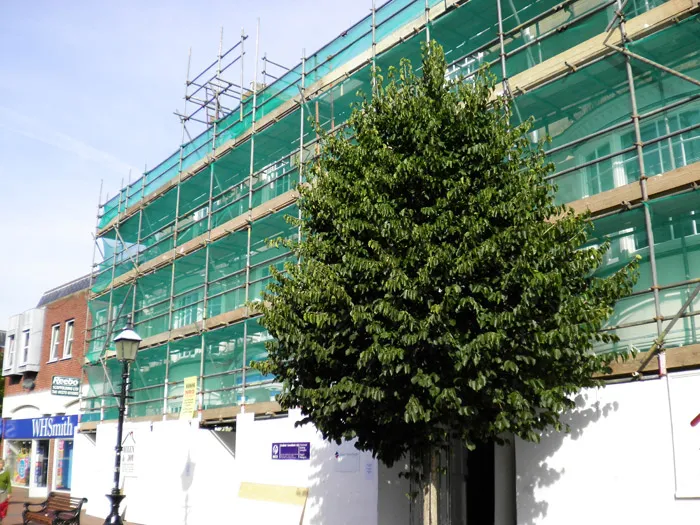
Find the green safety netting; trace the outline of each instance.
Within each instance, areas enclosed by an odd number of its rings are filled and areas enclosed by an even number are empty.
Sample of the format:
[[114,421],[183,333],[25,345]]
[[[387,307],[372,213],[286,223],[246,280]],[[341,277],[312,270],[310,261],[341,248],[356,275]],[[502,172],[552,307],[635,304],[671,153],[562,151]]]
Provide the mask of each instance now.
[[88,383],[87,394],[82,397],[81,422],[109,419],[116,419],[118,415],[118,400],[115,394],[121,387],[121,378],[122,368],[121,363],[113,359],[100,363],[91,364],[84,367],[84,374]]
[[[504,30],[507,34],[508,70],[510,76],[602,31],[612,15],[610,0],[579,0],[544,17],[559,2],[540,0],[519,4],[504,2]],[[211,171],[205,169],[181,185],[179,199],[178,245],[206,232],[210,213],[215,227],[246,211],[246,179],[250,170],[250,142],[240,145],[214,165],[214,187],[210,188]],[[499,53],[496,3],[490,0],[473,0],[459,8],[450,11],[430,24],[430,34],[444,46],[448,59],[453,63],[452,74],[472,72],[488,58],[488,52]],[[253,207],[292,188],[298,179],[296,154],[301,125],[300,110],[296,109],[258,134],[255,142]],[[562,201],[598,192],[634,179],[635,153],[621,154],[611,160],[626,169],[614,168],[609,163],[578,169],[571,168],[629,147],[633,142],[631,133],[617,130],[622,139],[604,140],[598,149],[593,142],[578,146],[575,156],[568,150],[560,150],[554,160],[564,173],[558,180]],[[342,124],[347,117],[358,90],[370,93],[370,67],[366,68],[322,93],[305,106],[305,117],[312,116],[326,129]],[[138,249],[140,263],[155,257],[174,247],[172,199],[177,198],[177,191],[172,190],[146,207]],[[404,58],[409,58],[417,66],[420,61],[420,47],[426,36],[424,29],[377,57],[377,66],[384,72]],[[382,7],[384,18],[378,18],[379,25],[394,30],[408,21],[420,21],[420,3],[393,2]],[[117,246],[117,251],[130,250],[138,237],[138,219],[133,217],[123,226],[121,235],[126,244]],[[107,255],[101,265],[94,291],[100,291],[112,277],[112,258]],[[576,93],[590,89],[597,93],[610,87],[611,82],[587,86],[582,80],[588,73],[583,73],[576,79],[580,88]],[[274,83],[260,94],[258,105],[274,100],[281,88]],[[279,81],[298,92],[300,79],[299,71],[293,70]],[[531,96],[548,101],[548,92],[567,93],[568,89],[558,85]],[[149,175],[150,184],[162,179],[163,168],[179,159],[162,164]],[[133,262],[119,258],[114,276],[130,270]],[[304,117],[302,134],[305,142],[313,139],[315,134]],[[187,148],[185,153],[211,146],[210,142],[195,139],[196,144]],[[634,6],[634,14],[656,6],[655,2],[644,2]],[[604,78],[607,71],[590,70],[589,80]],[[550,131],[572,123],[550,122],[546,129]],[[309,58],[308,71],[316,71],[312,61],[324,54],[320,52]],[[328,54],[324,68],[343,55]],[[523,108],[522,115],[536,114],[537,108]],[[227,118],[242,124],[238,111]],[[212,209],[208,209],[209,190],[213,194]],[[344,42],[354,42],[352,35],[347,34]],[[610,96],[604,96],[601,101],[610,104]],[[582,183],[584,179],[595,179],[592,184]],[[335,50],[342,49],[336,43],[330,46]],[[219,123],[218,132],[227,127]],[[220,143],[240,134],[236,132]],[[500,66],[493,69],[500,76]],[[378,39],[387,35],[380,31]],[[309,76],[307,86],[314,80]],[[473,58],[478,50],[480,58]]]
[[[555,166],[555,177],[553,181],[558,187],[557,197],[559,202],[568,202],[599,193],[631,182],[638,177],[632,132],[630,101],[624,59],[616,55],[612,55],[588,67],[582,68],[542,87],[516,97],[513,104],[513,120],[520,123],[532,117],[531,139],[535,142],[550,137],[552,142],[545,144],[549,159]],[[618,124],[622,126],[606,133],[590,136]]]
[[[548,14],[561,0],[532,0],[528,2],[509,1],[502,2],[504,39],[508,75],[512,76],[604,31],[613,16],[616,3],[611,0],[580,0]],[[443,44],[453,75],[473,73],[482,63],[497,63],[500,51],[496,2],[492,0],[472,0],[430,22],[431,36]],[[129,186],[103,205],[99,227],[106,225],[120,212],[155,190],[205,156],[211,149],[243,134],[250,128],[253,118],[253,97],[249,95],[232,113],[216,123],[216,141],[212,140],[214,135],[214,126],[201,134]],[[310,85],[369,49],[372,43],[371,18],[367,17],[309,57],[305,63],[306,84]],[[379,42],[407,24],[423,24],[425,3],[418,0],[392,0],[377,9],[375,37]],[[255,114],[258,119],[272,112],[285,102],[298,96],[303,66],[299,64],[257,94]],[[663,0],[631,0],[625,4],[626,17],[636,16],[661,4]],[[421,55],[405,51],[398,51],[403,56],[414,55],[414,61]],[[501,69],[498,63],[493,71],[500,77]],[[439,4],[442,0],[430,0],[430,7]],[[395,48],[408,50],[404,42]]]
[[135,361],[130,368],[130,394],[132,398],[129,404],[129,417],[135,417],[157,415],[163,414],[167,353],[167,345],[156,347],[139,351]]
[[[304,162],[315,156],[316,134],[308,116],[327,130],[345,123],[359,91],[371,94],[371,68],[368,64],[322,92],[302,106],[296,108],[178,186],[172,188],[100,238],[103,255],[92,291],[104,292],[115,277],[245,213],[294,188],[299,180],[300,135]],[[95,363],[109,347],[114,330],[121,327],[134,302],[134,317],[139,334],[148,337],[230,311],[259,298],[270,277],[270,265],[281,269],[291,258],[285,247],[271,248],[265,240],[279,236],[294,238],[298,231],[283,218],[299,213],[294,206],[260,220],[137,280],[135,289],[128,285],[110,290],[89,302],[93,322],[86,359]],[[640,173],[631,118],[630,94],[623,57],[614,54],[515,98],[513,119],[517,123],[533,116],[532,141],[553,138],[545,147],[556,168],[552,181],[558,186],[558,202],[568,202],[639,180]],[[143,352],[131,376],[140,393],[131,410],[141,415],[180,411],[183,378],[204,372],[203,408],[241,403],[245,383],[247,400],[267,400],[280,390],[274,379],[244,368],[245,360],[264,358],[268,335],[255,318]],[[633,59],[632,64],[644,149],[643,163],[646,176],[656,175],[700,160],[700,94],[696,85]],[[508,73],[509,77],[603,31],[612,16],[611,1],[579,0],[556,12],[544,14],[560,1],[544,0],[519,3],[503,0]],[[608,275],[641,254],[641,275],[633,296],[619,302],[608,324],[622,340],[617,344],[597,347],[599,352],[627,348],[648,349],[657,333],[648,246],[642,208],[596,220],[593,245],[607,238],[612,244],[598,275]],[[660,290],[662,314],[671,318],[694,287],[683,282],[697,277],[696,214],[692,193],[652,201],[648,206],[652,217],[660,286],[677,285]],[[490,0],[471,0],[429,24],[430,35],[444,46],[453,75],[470,73],[483,63],[499,58],[496,4]],[[629,44],[630,50],[697,79],[700,36],[697,16]],[[366,20],[306,60],[307,86],[370,47]],[[178,174],[181,156],[179,151],[105,204],[101,225]],[[409,22],[421,22],[424,2],[402,0],[387,3],[377,11],[378,41]],[[257,119],[299,94],[302,70],[300,65],[257,94]],[[375,58],[383,73],[406,57],[417,67],[427,32],[424,28]],[[238,110],[217,123],[216,147],[243,134],[252,124],[252,97],[246,98],[242,114]],[[94,395],[87,400],[89,419],[114,414],[114,402],[101,400],[106,384],[101,366],[86,366],[86,374]],[[182,148],[183,169],[212,149],[212,129]],[[669,335],[668,346],[696,343],[695,316],[687,315]],[[634,17],[662,2],[630,0],[624,10]],[[251,147],[254,173],[250,187]],[[162,401],[169,383],[167,405]],[[500,76],[500,63],[493,70]]]
[[[280,387],[271,376],[264,376],[249,367],[250,362],[264,359],[267,354],[265,344],[271,337],[259,323],[259,319],[249,319],[229,326],[153,348],[140,351],[130,370],[130,392],[133,397],[129,406],[129,417],[149,416],[179,412],[182,402],[184,379],[193,376],[202,377],[204,382],[197,387],[203,395],[203,409],[235,405],[242,402],[243,388],[245,383],[247,403],[269,401],[280,391]],[[83,397],[84,409],[83,422],[116,417],[116,402],[113,393],[119,391],[120,385],[121,364],[112,358],[101,364],[86,365],[85,372],[89,386],[87,396]]]
[[234,310],[244,305],[246,301],[246,270],[248,233],[246,229],[234,233],[211,244],[209,254],[209,277],[210,281],[209,292],[208,316],[212,317],[228,311]]
[[[216,147],[244,134],[252,126],[253,114],[253,96],[248,96],[242,103],[243,109],[237,108],[230,114],[216,123],[216,140],[214,141],[214,127],[210,128],[174,153],[155,168],[145,173],[142,178],[133,183],[103,205],[99,225],[103,227],[129,206],[151,193],[205,156],[212,149],[212,144]],[[307,57],[305,69],[309,85],[371,48],[372,43],[371,28],[371,16],[364,19],[318,51]],[[299,64],[257,94],[256,98],[255,118],[259,119],[277,109],[281,104],[298,96],[303,66]],[[390,34],[410,22],[422,18],[426,4],[421,0],[391,0],[378,9],[376,15],[376,31],[378,40]],[[429,6],[434,6],[443,0],[430,0]]]
[[[109,322],[119,316],[113,323],[113,332],[124,326],[134,304],[134,327],[141,336],[145,338],[195,323],[205,318],[205,299],[209,317],[234,310],[249,301],[258,300],[270,277],[270,266],[281,269],[292,257],[287,248],[270,246],[268,240],[278,238],[295,239],[299,229],[288,222],[287,216],[298,216],[298,208],[294,205],[253,222],[249,233],[247,229],[234,232],[155,271],[140,277],[133,283],[119,286],[89,302],[93,323],[90,333],[87,356],[88,361],[95,361],[112,348]],[[250,234],[250,271],[246,272],[249,236]],[[108,316],[111,307],[112,317]]]
[[[635,145],[635,134],[631,116],[631,102],[624,57],[613,55],[514,99],[514,121],[520,122],[532,117],[534,121],[531,137],[534,142],[550,136],[552,141],[545,146],[556,169],[553,181],[558,187],[557,202],[568,202],[600,193],[639,180],[640,168]],[[644,142],[644,169],[647,176],[656,175],[700,160],[700,102],[692,98],[700,93],[698,86],[640,61],[632,60],[637,105],[641,116],[641,137]],[[700,78],[697,57],[700,34],[694,30],[698,25],[698,18],[693,18],[630,45],[639,54],[685,73],[694,78]],[[680,51],[663,44],[669,40],[687,43]],[[664,112],[657,111],[671,104],[676,105]]]
[[[645,226],[644,211],[642,207],[619,214],[613,215],[594,221],[595,227],[593,245],[604,239],[610,240],[611,247],[597,275],[611,275],[638,255],[642,257],[640,264],[640,277],[634,289],[635,294],[615,304],[615,312],[609,321],[608,327],[634,323],[644,324],[615,330],[621,341],[613,345],[601,345],[599,351],[615,350],[633,345],[640,350],[647,350],[658,334],[654,319],[656,315],[652,286],[649,244]],[[700,278],[700,201],[694,192],[655,199],[647,204],[651,217],[658,282],[662,289],[660,293],[660,310],[662,315],[670,319],[677,313],[696,285],[682,284],[690,280]],[[676,324],[665,342],[666,347],[681,346],[697,342],[696,318],[688,315]],[[700,307],[700,299],[696,299],[687,313],[697,312]]]
[[182,399],[184,392],[184,382],[185,378],[195,376],[199,377],[201,372],[202,356],[202,336],[194,336],[188,338],[170,342],[168,346],[167,373],[168,392],[167,409],[167,413],[179,413],[182,403]]

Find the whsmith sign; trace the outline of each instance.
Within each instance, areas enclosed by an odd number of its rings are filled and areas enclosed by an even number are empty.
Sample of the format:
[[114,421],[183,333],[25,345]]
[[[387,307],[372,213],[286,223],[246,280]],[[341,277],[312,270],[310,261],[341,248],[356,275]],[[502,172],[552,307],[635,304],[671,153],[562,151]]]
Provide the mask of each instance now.
[[51,395],[72,396],[76,397],[79,396],[80,384],[80,379],[75,377],[53,376],[52,380],[51,391]]
[[58,416],[38,418],[13,420],[9,419],[4,420],[3,431],[3,439],[28,439],[73,438],[75,430],[78,425],[78,415],[72,415],[70,416]]

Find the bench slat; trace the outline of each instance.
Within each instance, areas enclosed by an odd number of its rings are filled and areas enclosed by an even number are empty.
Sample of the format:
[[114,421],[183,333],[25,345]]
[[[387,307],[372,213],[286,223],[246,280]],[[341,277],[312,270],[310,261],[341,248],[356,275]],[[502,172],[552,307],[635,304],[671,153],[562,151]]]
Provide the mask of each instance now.
[[57,513],[73,514],[79,521],[79,513],[82,506],[87,500],[84,498],[76,498],[72,497],[68,494],[51,492],[43,503],[29,505],[44,505],[44,511],[32,511],[25,505],[25,510],[23,514],[24,521],[52,525],[58,518]]

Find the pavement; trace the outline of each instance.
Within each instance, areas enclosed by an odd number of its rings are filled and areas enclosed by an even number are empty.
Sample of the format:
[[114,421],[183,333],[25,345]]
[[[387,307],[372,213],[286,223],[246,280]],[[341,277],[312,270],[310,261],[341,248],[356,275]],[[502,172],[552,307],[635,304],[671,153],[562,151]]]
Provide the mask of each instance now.
[[[14,487],[9,506],[7,517],[2,521],[2,525],[22,525],[22,514],[25,502],[36,503],[44,500],[41,498],[28,498],[28,490],[18,488]],[[93,516],[88,515],[83,511],[80,520],[80,525],[104,525],[104,519],[97,518]],[[125,522],[125,524],[132,525],[137,525],[132,522]]]

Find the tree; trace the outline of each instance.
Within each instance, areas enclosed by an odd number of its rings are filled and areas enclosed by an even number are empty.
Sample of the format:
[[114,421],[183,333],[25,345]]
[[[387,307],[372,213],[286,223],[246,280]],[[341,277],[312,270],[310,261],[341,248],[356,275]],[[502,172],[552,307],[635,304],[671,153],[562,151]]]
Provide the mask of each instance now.
[[593,354],[593,343],[615,338],[599,331],[618,299],[630,293],[636,273],[634,263],[608,278],[593,276],[609,246],[588,246],[591,230],[588,219],[554,203],[553,189],[544,177],[554,169],[546,163],[541,145],[532,145],[527,135],[531,122],[512,126],[508,99],[493,97],[495,78],[482,71],[473,82],[445,80],[445,55],[438,44],[424,46],[422,76],[418,76],[407,61],[389,72],[387,84],[379,76],[373,98],[361,100],[349,119],[349,132],[323,136],[321,155],[313,167],[309,185],[300,188],[301,240],[287,243],[300,261],[277,273],[264,298],[262,323],[276,339],[268,344],[269,360],[253,365],[284,382],[279,400],[283,407],[302,407],[305,423],[311,422],[330,440],[357,438],[357,446],[390,465],[410,452],[434,460],[436,452],[455,437],[471,448],[480,442],[501,441],[505,432],[534,442],[547,427],[562,428],[558,414],[574,405],[570,397],[582,388],[600,384],[593,375],[606,371],[614,356]]

